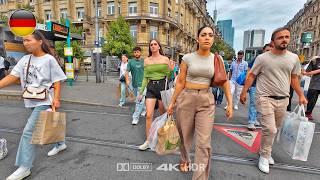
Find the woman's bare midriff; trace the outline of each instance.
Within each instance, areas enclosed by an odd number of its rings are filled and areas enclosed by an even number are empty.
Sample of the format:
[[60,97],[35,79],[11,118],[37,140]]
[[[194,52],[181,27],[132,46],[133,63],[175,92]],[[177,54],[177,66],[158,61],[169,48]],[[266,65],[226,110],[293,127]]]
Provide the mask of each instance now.
[[196,89],[194,90],[208,89],[210,86],[209,85],[199,84],[196,83],[186,82],[185,87],[187,89]]

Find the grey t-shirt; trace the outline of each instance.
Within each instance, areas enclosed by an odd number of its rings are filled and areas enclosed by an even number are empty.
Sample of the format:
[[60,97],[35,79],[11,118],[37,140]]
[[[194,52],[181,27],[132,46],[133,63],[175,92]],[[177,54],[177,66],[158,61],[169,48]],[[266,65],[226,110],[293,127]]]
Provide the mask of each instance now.
[[212,77],[213,77],[214,73],[214,54],[210,53],[210,55],[206,57],[199,56],[197,52],[195,52],[184,55],[182,59],[187,65],[187,72],[186,81],[193,83],[201,84],[210,85]]
[[[310,82],[309,89],[320,90],[320,73],[313,75]],[[309,66],[308,66],[306,71],[308,72],[320,69],[320,58],[318,58],[310,62]]]
[[[20,78],[22,90],[25,87],[44,87],[49,90],[49,92],[52,98],[54,97],[53,88],[49,89],[54,83],[63,80],[67,78],[59,65],[54,57],[48,54],[38,57],[31,55],[26,55],[21,58],[11,72],[11,75],[15,76]],[[47,100],[42,101],[34,100],[30,100],[24,99],[25,107],[35,107],[43,105],[51,105],[50,99],[48,97]],[[30,66],[29,69],[28,82],[26,82],[26,75],[27,67],[30,56],[31,56]]]
[[257,76],[257,96],[289,96],[290,89],[291,75],[294,74],[299,75],[301,72],[301,68],[299,59],[297,55],[292,53],[289,51],[282,55],[276,55],[269,51],[258,56],[251,70],[253,74]]

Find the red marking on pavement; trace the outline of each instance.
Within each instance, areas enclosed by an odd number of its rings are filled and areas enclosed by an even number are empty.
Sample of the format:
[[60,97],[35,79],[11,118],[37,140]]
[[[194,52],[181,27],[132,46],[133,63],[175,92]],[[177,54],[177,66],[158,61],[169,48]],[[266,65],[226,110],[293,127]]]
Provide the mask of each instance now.
[[258,153],[260,148],[261,138],[261,129],[257,129],[254,131],[250,131],[246,128],[233,127],[227,126],[217,125],[212,126],[218,131],[222,133],[246,149],[253,153]]

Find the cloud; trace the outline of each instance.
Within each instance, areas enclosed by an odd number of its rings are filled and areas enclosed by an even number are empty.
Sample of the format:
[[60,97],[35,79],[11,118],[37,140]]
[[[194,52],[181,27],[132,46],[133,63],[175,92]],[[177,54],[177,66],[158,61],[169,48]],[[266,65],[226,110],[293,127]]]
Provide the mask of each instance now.
[[[288,21],[292,19],[297,12],[302,8],[306,0],[292,0],[288,1],[274,0],[217,0],[218,20],[232,19],[235,30],[235,34],[234,45],[235,50],[241,50],[243,45],[243,34],[245,30],[254,29],[266,29],[266,34],[265,39],[266,43],[269,42],[270,37],[273,30],[277,28],[285,25]],[[208,11],[212,16],[215,6],[215,0],[207,0],[207,7]]]

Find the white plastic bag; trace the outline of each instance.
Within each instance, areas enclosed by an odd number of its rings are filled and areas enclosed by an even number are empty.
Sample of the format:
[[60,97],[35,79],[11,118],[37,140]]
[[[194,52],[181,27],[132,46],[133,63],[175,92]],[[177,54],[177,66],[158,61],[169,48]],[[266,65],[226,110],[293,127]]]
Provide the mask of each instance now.
[[169,104],[170,106],[171,99],[173,95],[174,91],[174,83],[170,83],[169,85],[169,89],[167,89],[167,85],[168,83],[166,78],[165,90],[161,91],[160,91],[162,102],[164,106],[165,109],[168,109]]
[[[315,128],[315,124],[311,122],[309,122],[307,117],[306,119],[305,115],[304,106],[302,105],[298,105],[293,112],[287,114],[284,120],[280,135],[280,143],[283,148],[289,155],[293,160],[307,161],[308,156],[309,152],[311,146]],[[298,113],[295,112],[298,107]]]
[[154,151],[156,147],[158,139],[158,129],[159,129],[163,126],[164,126],[165,123],[168,117],[167,113],[164,113],[164,114],[156,118],[155,119],[152,123],[149,132],[148,140],[150,149]]

